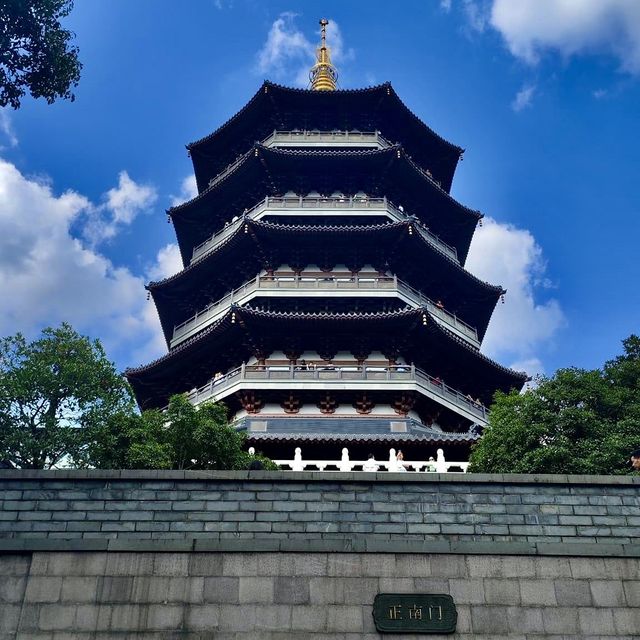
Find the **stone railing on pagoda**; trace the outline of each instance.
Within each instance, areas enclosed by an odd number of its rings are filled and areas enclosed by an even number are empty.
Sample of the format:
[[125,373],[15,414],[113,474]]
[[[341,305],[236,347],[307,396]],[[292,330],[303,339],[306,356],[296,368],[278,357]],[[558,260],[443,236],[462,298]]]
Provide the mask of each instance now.
[[445,309],[442,303],[432,301],[416,289],[399,280],[395,276],[359,275],[352,276],[344,273],[328,272],[317,278],[301,275],[281,276],[283,275],[259,276],[210,305],[182,323],[175,326],[171,343],[171,348],[200,331],[226,313],[230,305],[245,305],[258,295],[262,296],[270,294],[282,297],[328,296],[333,297],[350,296],[356,291],[375,297],[381,296],[397,298],[415,308],[425,307],[436,320],[476,347],[480,346],[476,329]]
[[263,140],[261,144],[268,147],[272,146],[283,147],[294,147],[320,145],[324,147],[351,148],[387,148],[393,145],[378,132],[342,131],[321,131],[317,130],[311,131],[281,131],[275,130],[272,134]]
[[270,389],[275,388],[305,390],[351,389],[356,390],[415,390],[463,415],[474,423],[487,425],[489,410],[481,403],[461,391],[451,387],[437,377],[432,376],[412,365],[382,366],[378,363],[372,364],[338,366],[328,363],[310,363],[303,365],[250,365],[244,364],[222,376],[213,379],[205,385],[190,392],[187,398],[194,404],[221,400],[240,389]]
[[194,247],[191,262],[201,259],[232,234],[247,218],[257,220],[267,216],[287,215],[292,216],[311,210],[317,215],[341,215],[345,213],[365,216],[380,215],[394,222],[402,222],[411,219],[420,233],[432,246],[457,262],[458,262],[457,250],[446,243],[417,220],[409,216],[385,197],[379,198],[370,197],[365,194],[350,196],[298,196],[294,194],[281,197],[267,197],[262,201],[227,223],[224,227],[202,243]]

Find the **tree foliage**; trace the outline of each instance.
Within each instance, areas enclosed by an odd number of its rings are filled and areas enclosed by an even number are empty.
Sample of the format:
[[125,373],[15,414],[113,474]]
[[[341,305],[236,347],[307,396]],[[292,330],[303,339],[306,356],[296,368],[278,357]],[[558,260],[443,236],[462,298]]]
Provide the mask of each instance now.
[[469,470],[475,472],[508,473],[545,473],[612,474],[629,472],[629,452],[640,447],[640,338],[633,335],[623,341],[624,354],[604,364],[604,368],[591,371],[573,368],[559,370],[551,377],[539,379],[537,387],[522,394],[515,391],[507,394],[497,392],[489,418],[489,425],[480,441],[472,450]]
[[108,360],[100,343],[79,335],[66,323],[57,328],[44,329],[40,338],[29,343],[21,333],[0,340],[0,460],[7,460],[18,467],[35,469],[48,468],[60,462],[63,457],[79,455],[94,429],[117,416],[133,413],[134,404],[128,385]]
[[69,466],[121,469],[247,469],[251,461],[259,459],[267,470],[277,468],[271,461],[260,456],[252,456],[244,450],[245,435],[228,426],[226,407],[222,404],[206,403],[196,408],[182,395],[173,396],[166,411],[152,410],[138,414],[129,385],[108,360],[100,343],[79,335],[66,323],[57,328],[44,329],[39,339],[29,342],[20,333],[0,340],[0,461],[7,461],[18,467],[38,469],[54,467],[62,461]]
[[[172,469],[247,469],[251,461],[257,459],[244,450],[245,435],[229,426],[227,422],[227,408],[221,403],[205,403],[196,408],[182,395],[176,395],[171,398],[166,411],[150,410],[138,415],[117,415],[94,431],[94,438],[85,453],[84,464],[101,468]],[[272,469],[277,467],[266,458],[258,457],[266,468]]]
[[0,4],[0,108],[9,105],[16,109],[20,107],[21,100],[28,90],[34,98],[44,97],[50,105],[58,98],[75,100],[71,88],[77,86],[82,66],[78,59],[78,48],[69,44],[74,34],[61,26],[60,20],[68,16],[73,7],[73,0],[3,0]]

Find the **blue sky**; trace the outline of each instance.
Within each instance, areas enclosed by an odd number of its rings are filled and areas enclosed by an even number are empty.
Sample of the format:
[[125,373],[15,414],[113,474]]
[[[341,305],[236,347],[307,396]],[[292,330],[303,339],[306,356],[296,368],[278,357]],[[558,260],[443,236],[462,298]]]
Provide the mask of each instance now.
[[266,78],[285,84],[302,84],[318,37],[318,18],[331,19],[329,36],[343,89],[390,81],[407,106],[442,136],[466,149],[451,192],[460,202],[483,211],[487,220],[474,239],[468,266],[478,275],[508,289],[505,305],[499,305],[482,350],[509,366],[550,373],[560,366],[596,367],[620,352],[620,339],[640,330],[640,263],[637,246],[640,229],[640,3],[635,0],[475,0],[380,2],[259,2],[255,0],[200,0],[191,2],[104,0],[78,3],[66,23],[76,34],[84,69],[75,102],[46,103],[26,98],[20,111],[0,110],[0,336],[22,331],[32,337],[44,326],[67,320],[84,333],[101,338],[119,367],[138,365],[165,352],[153,304],[146,301],[144,282],[173,273],[179,266],[172,227],[166,223],[165,208],[192,195],[191,165],[183,145],[211,132],[243,106]]

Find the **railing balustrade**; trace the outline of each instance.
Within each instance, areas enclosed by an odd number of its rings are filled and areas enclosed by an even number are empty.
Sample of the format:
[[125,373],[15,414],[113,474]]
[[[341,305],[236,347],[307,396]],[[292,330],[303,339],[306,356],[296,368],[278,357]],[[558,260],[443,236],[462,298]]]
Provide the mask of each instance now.
[[[344,131],[331,132],[309,131],[274,131],[259,143],[265,147],[276,146],[280,143],[303,144],[328,144],[335,143],[367,145],[374,145],[380,148],[386,148],[393,146],[378,132],[366,132]],[[254,149],[250,150],[238,157],[223,170],[209,181],[209,187],[213,186],[229,175]]]
[[[464,474],[467,470],[469,462],[457,461],[446,461],[443,450],[438,448],[436,460],[432,457],[427,460],[397,460],[395,448],[389,450],[389,459],[385,461],[371,460],[350,460],[349,452],[346,447],[342,449],[342,455],[340,460],[332,459],[303,459],[300,447],[295,447],[294,459],[282,459],[272,460],[284,471],[335,471],[350,472],[354,471],[385,472],[445,473],[453,470]],[[255,450],[251,447],[248,451],[251,455],[255,454]]]
[[375,146],[383,149],[392,146],[390,142],[383,137],[379,132],[341,131],[318,131],[310,130],[288,131],[282,131],[274,130],[273,133],[263,140],[261,144],[267,147],[291,144],[292,145],[321,144],[343,146],[348,146],[351,144],[361,146]]
[[210,381],[205,385],[190,392],[187,398],[194,404],[198,404],[206,400],[215,399],[227,388],[241,381],[308,382],[322,381],[325,385],[333,381],[341,382],[350,381],[413,381],[419,384],[425,391],[462,409],[485,422],[488,416],[488,409],[478,401],[448,385],[438,378],[431,376],[413,365],[378,366],[380,364],[367,364],[366,362],[362,365],[307,364],[303,365],[291,363],[287,366],[277,365],[242,365],[224,375]]
[[385,290],[396,290],[418,307],[425,306],[431,314],[455,331],[479,346],[477,331],[454,314],[446,310],[441,303],[433,301],[414,288],[394,277],[378,276],[374,274],[352,276],[347,273],[332,272],[320,278],[304,276],[258,276],[195,314],[185,321],[175,326],[171,343],[172,347],[198,330],[204,325],[223,315],[231,304],[235,302],[241,304],[247,301],[246,298],[260,290],[294,289],[299,290],[362,290],[366,291]]
[[[323,197],[305,196],[285,196],[281,197],[267,197],[252,207],[244,212],[242,216],[237,216],[209,238],[194,248],[191,262],[199,260],[238,228],[247,219],[260,219],[266,212],[292,209],[300,210],[307,209],[327,210],[332,209],[357,210],[386,210],[395,221],[405,221],[409,218],[406,213],[385,198],[371,198],[366,196]],[[439,250],[458,262],[457,250],[447,244],[420,223],[416,222],[415,226],[423,238]]]

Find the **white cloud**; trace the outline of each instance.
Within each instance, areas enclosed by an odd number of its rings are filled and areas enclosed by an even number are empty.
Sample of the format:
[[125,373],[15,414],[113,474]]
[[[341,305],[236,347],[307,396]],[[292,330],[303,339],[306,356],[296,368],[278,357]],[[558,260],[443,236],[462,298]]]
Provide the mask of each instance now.
[[173,275],[183,269],[182,259],[179,250],[178,245],[174,243],[170,243],[158,251],[155,263],[147,270],[147,274],[150,279],[154,281],[158,281]]
[[132,180],[126,171],[120,171],[118,186],[106,192],[103,205],[88,208],[83,230],[84,237],[91,242],[94,246],[103,241],[113,238],[123,226],[131,224],[140,212],[147,210],[157,201],[157,192],[152,186],[139,184]]
[[542,372],[543,367],[537,352],[544,344],[549,342],[566,323],[565,317],[558,301],[554,299],[543,301],[536,299],[540,288],[548,288],[545,276],[546,267],[541,249],[530,232],[507,224],[501,224],[490,218],[484,218],[482,227],[476,231],[466,265],[469,270],[482,279],[495,284],[499,284],[508,290],[504,304],[498,303],[483,343],[483,352],[503,362],[511,362],[515,368],[524,367],[528,374]]
[[605,89],[597,89],[592,92],[593,97],[597,99],[601,99],[605,98],[608,94],[608,91]]
[[[297,86],[306,87],[309,81],[309,71],[315,60],[316,44],[307,38],[303,32],[299,30],[295,21],[298,14],[291,12],[283,12],[272,24],[265,43],[257,55],[257,72],[264,74],[272,74],[274,78],[285,82],[289,82]],[[337,65],[352,60],[355,56],[354,49],[346,48],[339,25],[334,20],[330,19],[327,29],[327,43],[330,49],[333,63]],[[315,37],[319,41],[319,34]]]
[[[18,139],[13,127],[10,114],[8,107],[0,108],[0,131],[6,139],[10,147],[14,147],[18,145]],[[4,146],[0,144],[0,150],[4,148]]]
[[191,174],[183,179],[180,189],[180,193],[177,195],[173,195],[170,197],[171,201],[171,206],[176,206],[192,199],[198,194],[197,185],[195,175]]
[[462,7],[468,26],[474,31],[481,33],[485,31],[489,18],[489,14],[485,0],[475,1],[477,0],[463,0]]
[[113,224],[130,224],[140,210],[145,209],[151,206],[157,197],[155,191],[152,187],[137,184],[129,177],[126,171],[122,171],[119,175],[119,182],[118,187],[109,190],[106,195],[106,207],[113,213]]
[[[42,327],[68,321],[80,332],[101,338],[110,356],[123,364],[137,364],[166,350],[161,335],[153,303],[145,301],[144,278],[131,272],[128,268],[116,266],[106,257],[73,235],[72,228],[98,207],[82,195],[70,190],[57,196],[47,181],[24,177],[12,163],[0,159],[0,298],[3,304],[0,319],[0,335],[8,335],[20,331],[29,336],[37,334]],[[106,203],[115,218],[126,221],[132,215],[130,207],[138,206],[143,199],[130,195],[138,192],[121,174],[119,186],[106,194]],[[155,265],[149,271],[165,268],[170,261],[170,251],[166,247],[158,253],[159,266]]]
[[296,13],[286,12],[280,15],[273,23],[268,34],[266,42],[258,54],[257,67],[261,73],[273,73],[277,77],[290,75],[292,66],[299,70],[300,64],[307,64],[306,69],[312,64],[315,50],[314,46],[298,28],[295,23]]
[[440,0],[440,7],[444,12],[449,13],[451,10],[452,4],[452,0]]
[[622,70],[634,74],[640,74],[640,2],[636,0],[539,0],[493,0],[490,20],[493,27],[500,32],[512,54],[530,64],[535,64],[546,51],[556,52],[565,57],[583,54],[603,54],[611,55],[618,59]]
[[522,360],[517,360],[509,363],[508,366],[516,371],[524,371],[532,377],[545,373],[544,365],[538,357],[532,357],[530,358],[526,358]]
[[514,99],[511,104],[512,109],[516,112],[518,112],[531,105],[532,101],[535,91],[536,87],[533,85],[524,85],[520,91],[518,91]]
[[330,49],[332,61],[338,64],[347,62],[355,59],[355,50],[352,48],[346,48],[344,42],[341,30],[338,23],[334,20],[330,19],[327,28],[327,44]]

